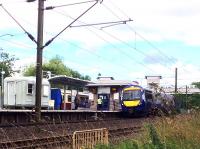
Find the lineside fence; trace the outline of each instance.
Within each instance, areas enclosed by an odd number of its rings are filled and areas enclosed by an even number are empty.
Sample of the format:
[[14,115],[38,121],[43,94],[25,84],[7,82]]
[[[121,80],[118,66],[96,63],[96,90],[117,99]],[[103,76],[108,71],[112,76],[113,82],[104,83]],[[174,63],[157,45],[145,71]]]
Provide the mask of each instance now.
[[100,144],[108,144],[108,130],[106,128],[102,128],[100,129],[95,129],[79,131],[75,131],[73,134],[73,149],[90,149],[94,148],[95,145]]

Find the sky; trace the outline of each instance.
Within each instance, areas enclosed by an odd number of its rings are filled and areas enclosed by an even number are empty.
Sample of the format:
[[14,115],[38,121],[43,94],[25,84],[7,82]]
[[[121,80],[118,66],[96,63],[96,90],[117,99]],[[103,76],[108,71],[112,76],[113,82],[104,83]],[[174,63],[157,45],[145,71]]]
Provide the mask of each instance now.
[[[48,46],[43,49],[43,62],[47,61],[57,55],[61,57],[66,66],[78,71],[82,74],[91,76],[92,80],[95,80],[100,72],[102,76],[111,76],[118,80],[126,80],[137,81],[144,86],[146,82],[145,76],[162,76],[161,85],[173,87],[174,85],[175,68],[178,68],[178,87],[189,85],[193,82],[200,81],[200,63],[199,59],[200,51],[200,28],[200,0],[142,0],[138,1],[134,0],[103,0],[92,7],[89,11],[76,21],[62,33]],[[28,65],[36,63],[36,45],[3,9],[0,6],[0,46],[4,51],[16,56],[19,60],[15,64],[15,69],[23,69]],[[95,3],[95,1],[71,0],[45,0],[45,8],[49,6],[59,6],[51,10],[44,10],[44,44],[66,27],[76,18]],[[23,0],[0,0],[0,2],[6,10],[10,12],[23,28],[30,33],[37,39],[37,1],[28,3]],[[80,27],[80,25],[110,22],[115,21],[124,21],[129,19],[134,20],[126,22],[126,24],[104,25]],[[87,3],[65,6],[63,6],[80,2],[87,2]]]

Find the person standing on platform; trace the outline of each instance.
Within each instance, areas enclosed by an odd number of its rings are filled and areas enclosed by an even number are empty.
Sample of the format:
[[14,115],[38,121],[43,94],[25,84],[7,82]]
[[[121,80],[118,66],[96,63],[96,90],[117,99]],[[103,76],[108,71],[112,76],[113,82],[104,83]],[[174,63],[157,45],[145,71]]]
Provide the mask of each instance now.
[[97,110],[102,110],[102,97],[99,97],[97,100]]
[[79,109],[78,108],[78,94],[76,94],[74,101],[75,106],[75,110]]

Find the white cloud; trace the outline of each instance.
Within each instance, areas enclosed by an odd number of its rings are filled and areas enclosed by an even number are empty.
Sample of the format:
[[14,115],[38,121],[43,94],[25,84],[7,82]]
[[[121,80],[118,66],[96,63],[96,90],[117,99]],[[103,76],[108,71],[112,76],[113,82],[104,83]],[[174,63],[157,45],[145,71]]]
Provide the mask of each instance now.
[[[155,41],[159,43],[161,41],[180,41],[188,45],[193,45],[200,46],[199,36],[200,32],[199,28],[200,24],[200,0],[153,0],[149,1],[143,0],[138,1],[134,0],[116,0],[118,1],[110,0],[97,5],[79,20],[88,23],[106,22],[119,20],[116,16],[107,10],[104,5],[112,9],[113,12],[123,20],[131,18],[134,21],[127,24],[132,27],[150,41]],[[76,55],[77,57],[82,56],[89,57],[88,52],[96,52],[100,46],[104,48],[105,44],[112,45],[108,43],[117,44],[122,43],[114,38],[118,38],[123,41],[133,41],[133,45],[135,38],[134,32],[129,29],[125,24],[104,29],[103,31],[89,27],[89,29],[85,28],[69,28],[60,35],[52,44],[53,45],[59,44],[64,47],[67,41],[77,43],[83,48],[78,48]],[[44,34],[44,42],[51,38],[69,24],[73,20],[64,15],[69,15],[74,18],[78,16],[84,10],[90,6],[90,4],[83,4],[85,5],[64,7],[57,10],[65,14],[63,15],[51,11],[45,11],[45,24],[44,29],[48,34]],[[35,36],[37,31],[37,3],[27,3],[23,0],[19,3],[15,0],[2,0],[0,1],[27,30]],[[158,64],[146,64],[149,68],[155,70],[154,74],[160,74],[164,76],[165,74],[171,77],[173,77],[175,67],[180,68],[179,77],[182,84],[191,82],[193,78],[200,76],[199,68],[191,64],[187,64],[183,66],[183,62],[177,60],[176,63],[168,68]],[[115,69],[106,69],[100,65],[96,66],[94,61],[90,66],[79,64],[81,62],[77,60],[76,64],[66,63],[81,72],[85,72],[92,75],[102,71],[110,74]],[[1,8],[0,11],[1,16],[0,31],[0,35],[5,34],[5,30],[13,32],[15,29],[18,32],[23,32],[17,25]],[[131,80],[135,78],[140,78],[150,74],[149,72],[142,67],[138,72],[128,73]],[[67,4],[77,2],[80,0],[63,0],[61,1],[45,1],[46,6]],[[21,41],[23,45],[12,45],[21,48],[25,48],[27,45],[32,47],[34,45],[29,45],[28,39],[24,36]],[[17,65],[23,65],[27,63],[27,61],[35,61],[34,57],[26,59],[22,59]],[[164,82],[173,84],[174,78],[166,78],[162,81]],[[127,14],[126,16],[110,2],[112,2]],[[144,40],[137,36],[136,41],[138,42]],[[113,38],[104,32],[108,32],[116,37]],[[182,67],[191,73],[188,73],[184,71],[182,73]],[[13,39],[12,42],[19,42]],[[120,45],[120,48],[127,48]],[[74,25],[80,24],[78,21]],[[166,54],[173,55],[173,53],[168,53]],[[90,50],[87,52],[83,49]],[[190,77],[192,73],[194,77]],[[181,81],[182,78],[186,80]]]

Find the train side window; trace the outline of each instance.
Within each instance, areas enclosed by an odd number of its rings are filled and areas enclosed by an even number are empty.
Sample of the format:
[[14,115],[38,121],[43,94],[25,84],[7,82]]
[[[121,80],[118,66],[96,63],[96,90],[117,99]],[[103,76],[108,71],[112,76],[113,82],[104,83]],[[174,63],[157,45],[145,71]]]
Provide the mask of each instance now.
[[153,97],[152,92],[148,91],[145,91],[145,97],[147,101],[152,101],[153,99]]
[[26,94],[33,95],[33,84],[29,83],[28,82],[27,92],[28,93]]

